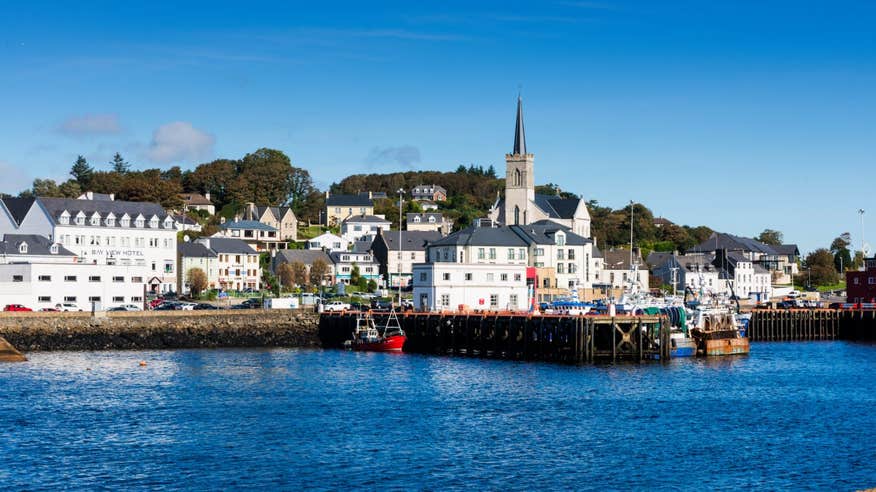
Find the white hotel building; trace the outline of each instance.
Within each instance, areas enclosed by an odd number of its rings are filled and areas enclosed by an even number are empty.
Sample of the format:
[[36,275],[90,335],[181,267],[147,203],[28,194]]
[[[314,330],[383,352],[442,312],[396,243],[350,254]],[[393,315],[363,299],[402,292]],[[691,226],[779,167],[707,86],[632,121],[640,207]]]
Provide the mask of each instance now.
[[77,199],[53,198],[9,198],[0,200],[0,234],[40,235],[73,253],[76,263],[95,266],[122,266],[125,273],[112,277],[125,277],[125,283],[135,284],[142,297],[143,292],[159,293],[176,290],[176,273],[177,231],[174,219],[159,205],[155,203],[115,201],[113,196],[88,193]]

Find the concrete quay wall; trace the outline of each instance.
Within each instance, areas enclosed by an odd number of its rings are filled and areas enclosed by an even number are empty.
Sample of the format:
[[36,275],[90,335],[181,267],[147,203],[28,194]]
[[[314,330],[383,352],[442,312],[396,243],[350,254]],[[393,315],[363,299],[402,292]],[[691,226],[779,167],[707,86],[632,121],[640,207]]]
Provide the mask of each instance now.
[[315,313],[299,311],[278,311],[243,310],[239,311],[176,311],[154,312],[115,312],[96,317],[88,313],[0,313],[0,336],[21,351],[88,350],[123,350],[236,347],[319,347],[318,328],[319,318]]

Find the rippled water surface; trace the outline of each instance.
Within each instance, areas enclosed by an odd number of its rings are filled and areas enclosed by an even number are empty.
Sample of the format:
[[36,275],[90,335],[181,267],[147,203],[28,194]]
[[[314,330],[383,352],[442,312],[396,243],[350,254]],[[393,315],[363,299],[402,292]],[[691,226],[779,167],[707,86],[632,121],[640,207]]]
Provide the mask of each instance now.
[[679,360],[666,364],[576,367],[457,358],[303,350],[191,350],[140,352],[32,353],[27,364],[0,364],[0,488],[11,490],[48,488],[239,489],[456,489],[637,489],[802,488],[842,490],[876,486],[876,346],[823,341],[818,343],[754,344],[751,356],[711,360]]

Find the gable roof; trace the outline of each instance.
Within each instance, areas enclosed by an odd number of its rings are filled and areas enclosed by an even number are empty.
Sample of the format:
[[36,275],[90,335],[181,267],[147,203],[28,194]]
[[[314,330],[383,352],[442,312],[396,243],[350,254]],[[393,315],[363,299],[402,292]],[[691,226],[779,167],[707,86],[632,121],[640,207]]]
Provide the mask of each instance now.
[[771,247],[776,251],[777,254],[785,256],[800,256],[800,252],[796,244],[782,244],[784,245],[775,246]]
[[725,233],[713,233],[708,239],[688,250],[688,252],[696,252],[700,253],[713,252],[720,249],[724,249],[728,251],[742,251],[753,252],[770,255],[774,255],[778,254],[773,247],[760,242],[754,239],[737,236]]
[[549,245],[556,244],[556,236],[558,232],[562,231],[566,237],[565,244],[571,246],[579,246],[592,243],[592,240],[583,237],[572,232],[570,228],[564,226],[548,220],[542,220],[531,224],[510,226],[511,229],[516,232],[529,243]]
[[192,192],[194,193],[183,193],[179,194],[180,199],[187,205],[213,205],[213,203],[202,194]]
[[[605,265],[605,269],[610,270],[631,270],[630,257],[630,250],[609,250],[603,252]],[[640,253],[634,249],[633,260],[638,262],[637,265],[642,265],[642,259]]]
[[274,260],[274,264],[275,266],[285,262],[286,263],[300,262],[306,265],[311,265],[319,259],[323,260],[327,265],[332,263],[331,258],[321,249],[319,250],[279,250]]
[[179,223],[187,225],[198,225],[197,221],[183,214],[172,214],[172,219]]
[[443,221],[444,217],[442,213],[434,212],[426,212],[422,213],[406,213],[406,222],[413,222],[416,217],[420,217],[421,221],[420,223],[427,222],[430,217],[435,219],[435,223],[439,223]]
[[[520,246],[525,247],[529,244],[509,227],[482,227],[470,226],[433,242],[428,245],[430,246]],[[437,233],[437,231],[431,231],[430,232]]]
[[344,207],[342,206],[369,207],[373,207],[373,201],[369,198],[367,194],[363,195],[330,195],[326,200],[326,205],[331,206]]
[[659,252],[656,251],[649,253],[646,259],[646,263],[653,268],[657,268],[663,266],[667,261],[671,260],[674,256],[672,252]]
[[234,238],[227,238],[211,236],[212,237],[196,240],[196,242],[203,244],[216,253],[229,254],[258,254],[258,252],[245,242],[243,240]]
[[359,215],[354,215],[346,218],[342,223],[384,223],[388,224],[391,222],[389,220],[373,215],[368,215],[363,214]]
[[180,242],[178,245],[178,252],[180,257],[197,258],[214,258],[218,256],[216,253],[209,249],[204,244],[197,242]]
[[61,256],[76,256],[76,254],[60,245],[58,245],[58,250],[57,254],[51,254],[51,247],[54,243],[46,237],[39,235],[11,234],[5,234],[0,241],[0,254],[13,256],[14,255],[22,255],[19,251],[19,245],[23,242],[27,244],[28,251],[24,255],[36,255],[40,256],[44,255]]
[[33,205],[36,199],[33,197],[29,197],[25,198],[6,198],[2,200],[6,208],[9,212],[16,225],[20,225]]
[[401,251],[424,251],[426,246],[442,237],[441,233],[437,231],[401,231],[401,243],[399,241],[399,231],[384,232],[379,235],[380,239],[374,241],[381,240],[386,244],[388,251],[399,251],[399,243],[401,246]]

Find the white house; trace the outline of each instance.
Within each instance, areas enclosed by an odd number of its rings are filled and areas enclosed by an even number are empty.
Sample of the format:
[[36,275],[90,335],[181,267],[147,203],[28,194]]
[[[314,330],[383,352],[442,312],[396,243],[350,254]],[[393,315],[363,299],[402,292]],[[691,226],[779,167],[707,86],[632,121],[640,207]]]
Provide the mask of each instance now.
[[75,253],[43,236],[35,235],[4,234],[0,244],[0,307],[10,304],[21,304],[34,310],[53,308],[62,303],[71,303],[83,310],[90,310],[93,303],[102,308],[125,304],[143,305],[144,300],[145,280],[142,276],[141,268],[131,265],[82,262]]
[[429,244],[426,249],[426,263],[413,265],[413,291],[415,309],[430,311],[464,308],[475,310],[526,310],[530,304],[526,275],[528,260],[528,243],[509,227],[469,227]]
[[409,286],[412,277],[413,265],[417,263],[424,263],[426,259],[426,246],[431,242],[439,240],[442,236],[438,231],[381,231],[370,246],[370,248],[379,264],[381,273],[387,281],[388,287]]
[[287,245],[285,240],[280,238],[278,229],[274,227],[255,220],[241,220],[237,218],[233,220],[222,223],[219,227],[219,231],[212,237],[222,237],[242,240],[258,251],[275,251],[279,249],[285,249]]
[[78,262],[96,265],[118,265],[131,267],[132,275],[141,280],[149,292],[158,293],[176,290],[176,258],[177,228],[174,220],[160,205],[153,203],[117,201],[110,195],[91,194],[91,199],[39,198],[7,198],[0,201],[0,234],[39,235],[59,244],[75,254]]
[[453,222],[445,217],[440,213],[406,213],[406,229],[409,231],[438,231],[443,235],[447,235],[452,231]]
[[325,233],[307,241],[307,249],[320,249],[331,252],[334,251],[348,251],[351,241],[339,236],[329,233]]
[[375,260],[373,255],[369,252],[334,251],[329,253],[334,269],[334,275],[336,283],[350,284],[353,270],[358,267],[360,277],[377,282],[380,278],[379,265]]
[[382,216],[368,215],[355,215],[344,219],[341,225],[341,236],[349,241],[354,241],[363,240],[367,238],[373,239],[378,233],[378,231],[388,231],[391,227],[391,223]]
[[[613,250],[603,251],[604,265],[602,273],[604,281],[614,289],[628,289],[633,288],[642,291],[647,291],[649,288],[649,271],[646,265],[642,259],[638,248],[635,248],[631,256],[630,250]],[[629,262],[632,256],[632,264]]]

